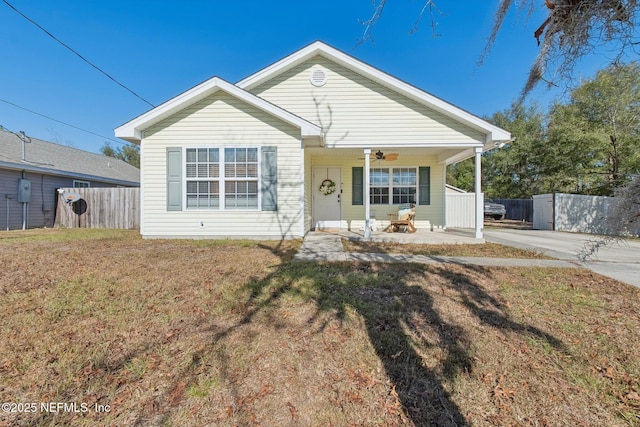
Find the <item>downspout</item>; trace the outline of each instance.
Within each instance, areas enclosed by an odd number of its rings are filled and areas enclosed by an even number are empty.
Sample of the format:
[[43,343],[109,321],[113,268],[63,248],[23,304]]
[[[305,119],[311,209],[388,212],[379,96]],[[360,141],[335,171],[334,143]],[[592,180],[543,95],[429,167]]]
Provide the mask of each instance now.
[[[27,226],[27,204],[26,202],[22,202],[22,214],[23,218],[22,225],[22,230],[26,230]],[[25,170],[22,170],[22,179],[26,179],[26,174]],[[23,157],[24,155],[24,141],[23,143]]]
[[10,229],[10,223],[9,219],[10,213],[10,209],[9,200],[13,199],[14,197],[13,195],[9,194],[5,194],[6,202],[6,231],[9,231]]

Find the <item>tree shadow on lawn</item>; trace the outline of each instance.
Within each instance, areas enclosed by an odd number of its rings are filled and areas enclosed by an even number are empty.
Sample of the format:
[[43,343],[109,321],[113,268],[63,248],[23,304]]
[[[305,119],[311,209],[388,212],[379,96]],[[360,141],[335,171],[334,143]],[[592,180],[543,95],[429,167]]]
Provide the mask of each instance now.
[[[317,310],[309,325],[327,313],[344,322],[351,312],[362,318],[371,344],[383,366],[387,376],[401,403],[405,419],[416,425],[462,426],[470,424],[452,397],[452,389],[458,376],[471,374],[474,368],[474,345],[467,330],[469,322],[505,331],[530,335],[546,341],[556,350],[566,352],[563,343],[554,337],[530,325],[522,324],[511,319],[504,305],[476,281],[492,278],[489,270],[479,267],[461,267],[453,268],[408,264],[284,262],[270,277],[247,284],[244,316],[238,326],[250,323],[261,312],[274,310],[268,315],[273,316],[283,297],[288,296],[315,301]],[[233,327],[217,335],[216,340],[222,339]],[[321,333],[327,326],[327,320],[315,333]],[[448,304],[458,307],[452,312],[447,312]],[[227,361],[219,360],[224,365]]]

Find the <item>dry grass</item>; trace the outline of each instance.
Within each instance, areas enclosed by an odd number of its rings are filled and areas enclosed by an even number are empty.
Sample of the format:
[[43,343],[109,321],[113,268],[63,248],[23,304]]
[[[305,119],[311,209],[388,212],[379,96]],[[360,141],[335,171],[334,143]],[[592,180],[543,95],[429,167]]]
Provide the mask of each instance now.
[[541,252],[510,247],[494,243],[474,244],[409,244],[386,242],[354,241],[343,239],[343,248],[348,252],[411,254],[433,256],[481,257],[504,258],[537,259],[554,259],[545,255]]
[[[85,402],[91,410],[85,413],[0,413],[0,425],[172,425],[385,426],[460,425],[640,425],[640,343],[640,291],[584,270],[335,263],[290,263],[299,242],[275,243],[144,240],[129,232],[68,231],[12,232],[0,235],[0,375],[0,402]],[[94,412],[94,404],[109,405],[109,412]]]

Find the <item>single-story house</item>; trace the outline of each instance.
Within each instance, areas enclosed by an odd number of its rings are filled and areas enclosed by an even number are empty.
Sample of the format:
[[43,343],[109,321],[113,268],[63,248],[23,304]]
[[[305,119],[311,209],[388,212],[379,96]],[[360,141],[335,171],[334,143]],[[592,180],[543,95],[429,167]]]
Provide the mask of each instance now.
[[120,160],[31,137],[23,133],[14,133],[0,127],[0,229],[5,230],[9,229],[54,227],[56,204],[59,199],[58,188],[101,187],[139,187],[140,169]]
[[[510,139],[509,133],[453,105],[324,43],[317,41],[234,84],[217,77],[213,77],[115,129],[115,136],[141,145],[141,232],[144,237],[194,237],[297,238],[312,230],[333,229],[363,229],[369,234],[371,218],[376,218],[379,229],[390,214],[397,213],[399,204],[412,203],[416,205],[416,228],[445,229],[445,177],[447,165],[474,156],[478,165],[482,152]],[[482,202],[480,194],[476,206],[476,237],[482,237]],[[480,184],[480,173],[477,167],[476,182]]]

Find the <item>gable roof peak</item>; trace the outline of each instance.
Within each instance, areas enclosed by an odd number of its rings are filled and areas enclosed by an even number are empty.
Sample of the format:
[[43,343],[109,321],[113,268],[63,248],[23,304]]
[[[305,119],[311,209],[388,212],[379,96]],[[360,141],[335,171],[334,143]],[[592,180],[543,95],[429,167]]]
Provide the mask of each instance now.
[[224,92],[288,123],[299,128],[302,136],[322,136],[320,127],[253,94],[219,77],[214,76],[126,123],[115,129],[115,136],[138,144],[143,138],[143,132],[151,126],[158,123],[185,108],[219,91]]
[[486,147],[493,146],[494,141],[508,141],[511,137],[510,133],[460,108],[417,87],[403,81],[389,74],[321,41],[317,40],[295,52],[238,82],[236,86],[249,91],[281,74],[318,55],[346,68],[398,93],[422,104],[456,121],[486,134]]

